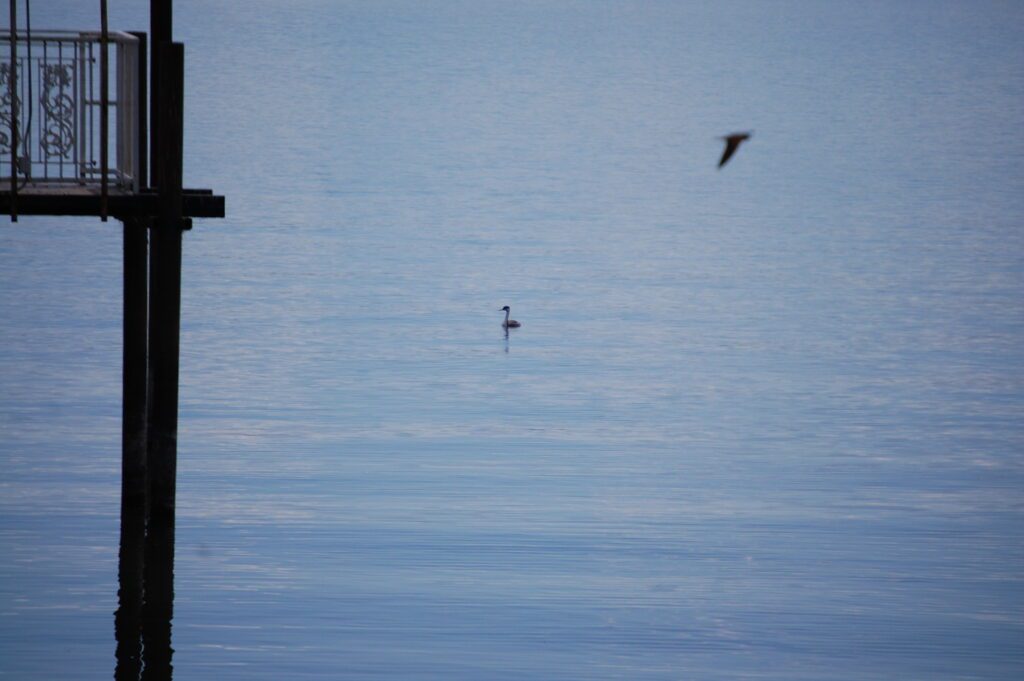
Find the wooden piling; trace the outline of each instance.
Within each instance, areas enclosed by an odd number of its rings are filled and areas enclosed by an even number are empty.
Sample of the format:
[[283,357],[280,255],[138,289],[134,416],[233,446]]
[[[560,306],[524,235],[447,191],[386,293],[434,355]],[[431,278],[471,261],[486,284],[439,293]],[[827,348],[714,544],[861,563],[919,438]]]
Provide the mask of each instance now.
[[183,46],[179,43],[166,43],[155,46],[161,55],[160,81],[157,85],[160,132],[154,162],[158,169],[160,213],[152,230],[150,254],[149,327],[147,454],[150,500],[150,524],[168,522],[173,528],[174,517],[178,399],[182,223],[182,209]]
[[[118,608],[115,614],[116,660],[115,679],[136,681],[142,672],[144,592],[145,538],[147,513],[146,436],[148,375],[148,227],[151,221],[143,217],[121,217],[123,224],[123,336],[121,528],[118,575],[119,579]],[[139,81],[138,142],[140,146],[140,162],[137,170],[139,188],[145,188],[148,182],[145,150],[148,142],[146,91],[146,33],[135,33],[139,41],[138,57]]]
[[17,3],[12,0],[9,4],[10,26],[10,72],[8,78],[11,100],[10,129],[10,159],[11,167],[10,190],[10,212],[11,222],[18,222],[18,148],[19,144],[18,117],[17,68],[17,14],[16,9]]
[[[146,443],[148,351],[148,234],[149,218],[122,217],[123,227],[123,362],[122,385],[122,525],[126,522],[126,514],[140,513],[145,518],[146,480]],[[140,148],[140,162],[137,169],[139,188],[145,188],[148,182],[146,146],[148,142],[148,134],[145,77],[147,60],[145,33],[134,33],[140,42],[138,54],[139,82],[138,141]]]
[[[100,217],[103,222],[108,220],[109,170],[109,109],[110,105],[109,96],[109,38],[107,18],[107,0],[100,0],[101,29],[100,40],[100,87],[101,91],[100,126],[101,205]],[[119,92],[119,99],[123,96]]]
[[150,0],[150,37],[152,53],[151,57],[150,78],[151,89],[150,96],[151,100],[150,112],[150,148],[153,159],[150,178],[154,186],[159,186],[159,170],[156,158],[159,143],[160,125],[160,112],[158,104],[158,83],[160,82],[161,58],[160,46],[164,43],[170,43],[173,38],[173,0]]
[[146,345],[147,325],[147,220],[143,218],[125,218],[124,227],[124,282],[122,434],[121,527],[118,575],[119,579],[118,608],[115,614],[116,660],[115,679],[137,681],[142,668],[142,628],[146,509],[146,415],[147,365]]
[[122,394],[122,500],[130,506],[137,504],[145,510],[146,472],[147,371],[148,295],[148,251],[147,218],[125,218],[123,228],[123,331]]
[[173,579],[175,527],[181,269],[182,251],[182,153],[184,58],[183,44],[167,42],[153,45],[160,62],[159,81],[154,84],[160,127],[153,158],[159,193],[159,214],[152,228],[150,254],[147,461],[149,504],[145,553],[145,603],[143,617],[143,637],[147,671],[170,674],[171,665],[170,628],[173,612]]
[[139,681],[143,665],[143,642],[142,637],[144,602],[144,568],[145,516],[140,507],[132,508],[133,502],[131,498],[122,497],[122,509],[118,574],[118,607],[115,613],[116,664],[114,676],[115,681]]

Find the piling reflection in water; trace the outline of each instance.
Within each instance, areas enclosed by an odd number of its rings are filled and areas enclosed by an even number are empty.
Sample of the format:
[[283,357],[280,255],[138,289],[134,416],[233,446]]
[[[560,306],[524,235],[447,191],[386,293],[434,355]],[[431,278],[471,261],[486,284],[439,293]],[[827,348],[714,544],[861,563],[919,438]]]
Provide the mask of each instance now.
[[138,512],[128,512],[123,503],[120,541],[118,608],[115,614],[116,661],[115,678],[119,681],[127,679],[138,679],[141,669],[141,623],[143,599],[143,552],[145,528],[144,521],[144,508],[139,507]]
[[118,608],[115,613],[116,663],[114,677],[117,681],[162,681],[172,679],[171,621],[173,616],[173,578],[174,534],[173,515],[169,523],[154,513],[147,533],[145,505],[142,499],[126,499],[122,503],[119,572]]

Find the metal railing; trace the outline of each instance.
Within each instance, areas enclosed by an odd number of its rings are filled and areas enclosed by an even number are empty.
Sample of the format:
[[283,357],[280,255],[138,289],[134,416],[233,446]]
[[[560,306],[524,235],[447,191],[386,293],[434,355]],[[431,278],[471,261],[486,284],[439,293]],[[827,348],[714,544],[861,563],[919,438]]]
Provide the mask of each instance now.
[[[13,174],[19,186],[62,184],[100,185],[103,179],[102,146],[106,139],[108,158],[113,160],[106,169],[107,181],[111,187],[137,192],[139,159],[138,110],[139,105],[138,38],[127,33],[113,32],[108,33],[108,45],[113,47],[108,66],[109,89],[108,118],[113,130],[103,131],[101,127],[103,101],[101,97],[101,32],[32,31],[30,41],[23,31],[17,35],[14,79],[12,73],[10,36],[0,40],[0,188],[9,185]],[[11,143],[17,138],[16,161],[12,160]],[[16,119],[18,131],[15,137],[12,124]]]

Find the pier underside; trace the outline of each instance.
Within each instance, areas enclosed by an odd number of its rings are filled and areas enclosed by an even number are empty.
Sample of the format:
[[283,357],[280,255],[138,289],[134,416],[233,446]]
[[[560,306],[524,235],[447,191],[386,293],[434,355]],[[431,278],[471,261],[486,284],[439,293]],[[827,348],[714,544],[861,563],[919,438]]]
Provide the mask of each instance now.
[[[102,198],[99,186],[82,186],[74,184],[29,184],[16,190],[16,213],[22,215],[98,216],[102,214]],[[107,202],[107,214],[115,218],[153,217],[160,214],[158,193],[154,190],[146,190],[136,193],[111,187],[108,191]],[[182,189],[182,216],[188,218],[223,218],[225,214],[225,197],[213,194],[211,189]],[[9,181],[0,181],[0,215],[11,215],[15,208]]]

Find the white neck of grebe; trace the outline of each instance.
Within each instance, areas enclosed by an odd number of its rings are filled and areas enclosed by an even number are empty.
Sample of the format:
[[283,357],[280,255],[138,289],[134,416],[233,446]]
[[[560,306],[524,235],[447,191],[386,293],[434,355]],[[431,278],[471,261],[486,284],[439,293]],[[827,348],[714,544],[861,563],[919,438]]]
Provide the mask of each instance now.
[[510,310],[508,309],[505,310],[505,324],[507,325],[509,318],[510,314]]

